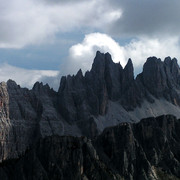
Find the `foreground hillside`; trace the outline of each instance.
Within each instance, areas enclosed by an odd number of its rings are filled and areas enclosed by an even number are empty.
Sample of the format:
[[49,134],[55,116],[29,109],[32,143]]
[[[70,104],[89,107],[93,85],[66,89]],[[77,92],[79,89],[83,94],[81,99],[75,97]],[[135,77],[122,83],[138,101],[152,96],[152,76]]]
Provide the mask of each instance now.
[[101,134],[91,141],[85,137],[59,136],[52,136],[42,139],[18,158],[5,161],[0,164],[0,179],[7,180],[25,180],[30,179],[34,180],[41,179],[53,180],[57,179],[64,180],[114,180],[119,180],[123,179],[130,180],[164,180],[169,179],[173,180],[180,179],[180,120],[177,120],[174,116],[168,115],[155,118],[142,119],[138,124],[122,123],[116,126],[107,128]]

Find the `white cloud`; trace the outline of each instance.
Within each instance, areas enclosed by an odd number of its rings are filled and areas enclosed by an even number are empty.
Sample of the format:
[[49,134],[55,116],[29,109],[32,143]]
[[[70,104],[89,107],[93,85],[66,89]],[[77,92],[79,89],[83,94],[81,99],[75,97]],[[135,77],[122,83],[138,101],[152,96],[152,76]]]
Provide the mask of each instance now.
[[164,58],[168,56],[175,57],[178,59],[180,64],[180,51],[179,38],[177,37],[170,37],[172,38],[162,39],[154,39],[142,38],[138,40],[133,40],[128,44],[125,47],[124,45],[124,50],[125,58],[132,58],[137,73],[137,69],[139,69],[144,63],[147,58],[151,56],[155,56],[164,60]]
[[0,48],[20,48],[27,45],[38,44],[44,42],[53,42],[53,37],[55,37],[56,33],[68,32],[72,32],[75,30],[80,30],[84,35],[84,28],[89,32],[95,31],[93,30],[99,31],[120,37],[124,36],[129,38],[134,37],[140,37],[143,35],[155,37],[165,37],[175,35],[175,34],[179,36],[180,28],[179,18],[180,13],[179,9],[180,1],[176,0],[172,2],[168,0],[163,0],[157,1],[155,0],[139,2],[138,0],[131,1],[127,0],[126,1],[108,0],[71,0],[67,1],[63,0],[41,0],[37,1],[33,0],[5,0],[7,1],[0,0],[0,22],[1,26],[0,31]]
[[122,47],[109,36],[105,34],[99,33],[92,33],[87,35],[86,35],[82,43],[77,44],[71,47],[69,51],[69,56],[67,60],[66,67],[65,65],[64,72],[67,73],[76,73],[79,68],[80,68],[84,71],[90,68],[96,52],[98,50],[105,53],[105,52],[109,52],[111,54],[114,61],[117,62],[121,61],[121,65],[125,65],[126,60],[125,60],[123,47]]
[[108,24],[113,22],[118,19],[121,15],[121,10],[109,7],[103,0],[79,1],[75,1],[70,3],[63,1],[59,1],[54,3],[50,3],[50,1],[46,0],[37,1],[33,0],[8,0],[6,1],[0,0],[0,13],[1,11],[0,22],[1,26],[0,31],[0,48],[20,48],[26,45],[37,44],[41,43],[45,41],[49,42],[53,41],[53,37],[57,32],[61,32],[74,31],[74,29],[91,28],[105,28]]
[[153,56],[163,59],[168,56],[175,57],[180,60],[180,53],[179,38],[175,37],[164,39],[152,39],[144,38],[133,40],[128,44],[124,46],[122,46],[119,44],[109,36],[105,34],[97,33],[92,33],[85,36],[84,40],[82,42],[71,47],[69,51],[69,56],[66,64],[64,70],[65,73],[76,73],[80,67],[83,71],[89,70],[91,67],[96,51],[99,50],[102,52],[109,52],[112,56],[114,62],[120,62],[123,67],[124,67],[128,59],[131,58],[133,62],[135,68],[135,72],[138,73],[142,68],[142,66],[148,57]]
[[30,70],[17,67],[9,65],[10,64],[1,64],[0,67],[0,82],[2,81],[6,81],[9,79],[15,80],[17,84],[22,85],[20,86],[25,87],[32,88],[32,87],[36,81],[42,81],[43,78],[44,80],[43,82],[47,83],[45,79],[52,78],[52,76],[55,80],[59,73],[58,71],[46,70]]

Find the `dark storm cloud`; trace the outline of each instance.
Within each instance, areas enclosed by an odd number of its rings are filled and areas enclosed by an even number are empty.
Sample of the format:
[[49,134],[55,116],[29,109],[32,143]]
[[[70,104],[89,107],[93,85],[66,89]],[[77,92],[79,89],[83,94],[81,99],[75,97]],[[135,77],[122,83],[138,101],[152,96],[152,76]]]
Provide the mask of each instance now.
[[173,1],[167,0],[145,0],[141,1],[137,0],[129,1],[131,0],[124,0],[120,1],[114,0],[67,0],[69,1],[61,0],[41,0],[37,2],[34,0],[29,0],[25,2],[24,0],[7,0],[7,1],[0,3],[0,22],[1,26],[0,31],[0,48],[21,48],[27,45],[42,43],[53,39],[57,33],[72,32],[76,29],[82,30],[82,33],[92,32],[96,31],[119,37],[125,36],[126,38],[148,36],[152,35],[159,37],[163,37],[168,35],[179,36],[180,29],[180,25],[179,21],[180,13],[179,9],[180,5],[180,1],[174,0]]
[[156,36],[156,35],[160,36],[165,35],[179,35],[180,33],[180,20],[179,22],[180,12],[179,8],[180,6],[180,1],[178,0],[172,0],[174,1],[166,0],[147,0],[141,1],[137,0],[129,1],[131,0],[123,1],[118,1],[115,0],[107,2],[112,6],[116,7],[120,7],[123,11],[122,17],[110,26],[108,30],[111,34],[119,36],[119,35],[134,36],[151,35]]
[[88,0],[41,0],[41,2],[45,2],[44,3],[53,5],[60,4],[69,4],[82,2],[86,2]]
[[30,0],[26,1],[22,0],[8,0],[6,1],[0,0],[0,22],[1,26],[0,31],[0,48],[21,48],[27,45],[31,45],[38,44],[51,41],[55,37],[57,33],[72,32],[76,29],[84,30],[82,29],[88,29],[85,31],[90,31],[95,29],[100,30],[112,23],[113,20],[119,16],[119,12],[115,11],[111,7],[107,6],[106,0],[90,0],[67,0],[69,1],[61,0],[57,0],[53,1],[47,0],[39,0],[41,1]]

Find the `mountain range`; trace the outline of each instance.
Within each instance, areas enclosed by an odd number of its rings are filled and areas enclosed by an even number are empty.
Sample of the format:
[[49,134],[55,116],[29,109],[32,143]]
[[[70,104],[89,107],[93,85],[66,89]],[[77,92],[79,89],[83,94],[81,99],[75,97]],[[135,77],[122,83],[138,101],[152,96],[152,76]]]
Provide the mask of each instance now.
[[[168,57],[163,61],[155,57],[149,57],[143,67],[142,73],[138,74],[135,79],[133,65],[130,58],[124,68],[118,63],[114,63],[109,53],[104,54],[98,51],[94,60],[91,70],[83,74],[80,69],[75,76],[70,75],[62,77],[59,88],[57,92],[52,89],[47,85],[36,82],[31,90],[21,87],[11,80],[0,83],[0,177],[7,179],[12,179],[17,172],[17,179],[74,179],[116,179],[158,179],[166,177],[170,179],[180,178],[180,149],[179,145],[180,139],[180,124],[178,118],[180,118],[180,70],[176,58],[172,59]],[[71,168],[73,173],[68,173]],[[29,165],[25,165],[28,160]]]

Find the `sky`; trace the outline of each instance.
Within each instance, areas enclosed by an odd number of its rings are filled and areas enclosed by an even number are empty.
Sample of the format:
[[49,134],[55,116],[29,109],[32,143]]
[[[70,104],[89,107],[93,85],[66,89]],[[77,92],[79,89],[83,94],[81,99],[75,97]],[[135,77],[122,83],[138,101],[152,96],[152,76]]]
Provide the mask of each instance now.
[[109,52],[112,56],[114,62],[120,62],[123,67],[126,65],[128,59],[131,58],[135,69],[135,74],[141,73],[143,64],[149,56],[156,56],[163,60],[166,56],[176,57],[180,63],[180,13],[179,9],[180,5],[180,0],[145,0],[141,1],[137,0],[123,0],[121,1],[113,0],[40,0],[0,0],[0,81],[14,80],[23,87],[31,88],[36,81],[40,81],[47,83],[57,91],[61,75],[74,74],[81,68],[84,72],[90,69],[97,50],[99,50],[104,53]]

